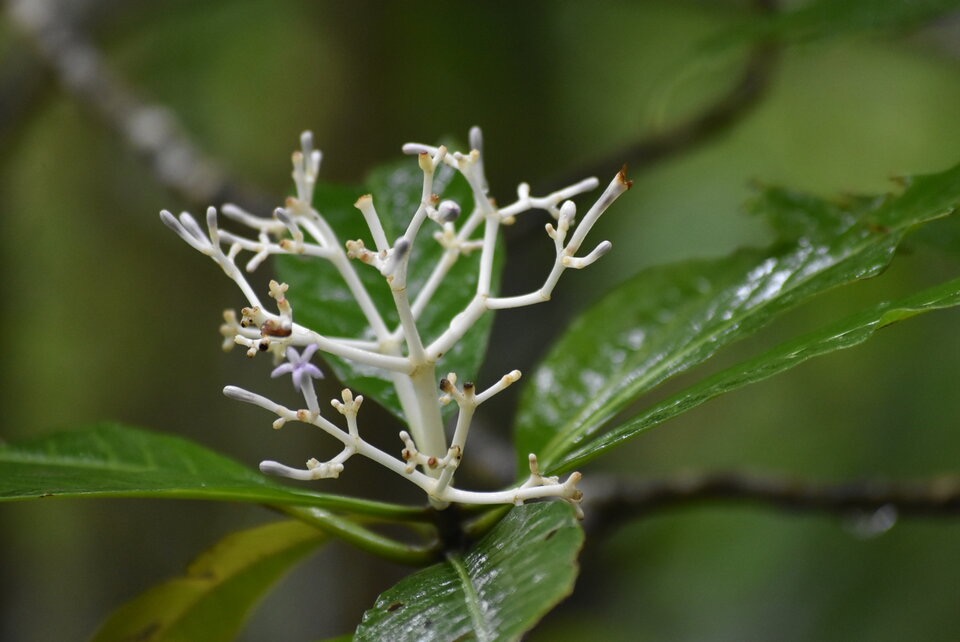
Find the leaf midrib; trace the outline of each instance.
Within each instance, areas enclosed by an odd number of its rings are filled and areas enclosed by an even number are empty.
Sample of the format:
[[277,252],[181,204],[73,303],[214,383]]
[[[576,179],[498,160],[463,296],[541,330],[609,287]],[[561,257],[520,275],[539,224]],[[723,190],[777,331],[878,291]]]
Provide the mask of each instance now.
[[478,642],[491,642],[494,638],[483,615],[479,595],[471,579],[464,560],[459,554],[449,554],[447,558],[448,562],[452,566],[460,581],[465,603],[472,623],[472,630],[476,634]]

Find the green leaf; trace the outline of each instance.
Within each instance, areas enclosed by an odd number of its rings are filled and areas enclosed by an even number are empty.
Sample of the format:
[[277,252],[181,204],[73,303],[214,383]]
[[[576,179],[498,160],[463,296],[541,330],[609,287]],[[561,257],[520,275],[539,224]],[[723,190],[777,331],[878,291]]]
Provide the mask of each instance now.
[[[537,453],[543,467],[553,470],[565,454],[582,446],[611,419],[639,396],[665,380],[706,360],[724,346],[752,334],[785,311],[830,288],[878,274],[887,266],[904,235],[912,228],[949,213],[960,199],[960,165],[942,173],[913,178],[899,197],[851,199],[828,207],[807,199],[818,208],[803,219],[797,210],[790,215],[808,234],[769,249],[742,251],[718,260],[696,261],[647,270],[618,287],[575,321],[534,374],[521,399],[517,432],[518,454]],[[767,190],[754,205],[754,210],[782,219],[785,203],[782,190]],[[801,209],[804,199],[791,198],[788,206]],[[830,213],[831,226],[814,225]]]
[[185,575],[167,581],[154,587],[121,607],[101,626],[91,642],[170,642],[181,641],[228,642],[235,639],[256,603],[290,568],[326,541],[326,535],[298,521],[282,521],[230,534],[190,564]]
[[[375,247],[361,213],[354,207],[357,197],[370,192],[388,240],[392,242],[404,232],[420,203],[423,175],[415,158],[409,158],[372,172],[364,188],[356,189],[318,185],[315,197],[318,208],[343,243],[362,238],[367,247]],[[371,340],[375,338],[365,317],[346,284],[333,266],[326,261],[279,255],[277,265],[279,277],[291,286],[288,294],[297,321],[324,335]],[[449,327],[450,320],[468,304],[475,291],[478,254],[458,259],[416,324],[426,345]],[[374,399],[400,418],[405,418],[390,375],[374,368],[329,356],[327,360],[339,379]],[[456,372],[467,381],[477,376],[485,352],[492,320],[489,314],[481,318],[468,334],[445,355],[440,363],[440,372]],[[443,253],[443,247],[431,237],[439,228],[428,219],[421,229],[413,248],[408,269],[408,291],[413,302]],[[373,267],[354,261],[353,266],[388,326],[395,329],[398,320],[392,295],[383,277]],[[434,192],[461,205],[465,217],[473,207],[473,195],[464,178],[445,165],[437,170],[434,181]],[[498,283],[502,265],[502,252],[497,252],[492,283]]]
[[356,642],[380,640],[391,642],[445,640],[516,640],[571,591],[578,571],[576,559],[583,540],[583,533],[569,505],[561,502],[547,502],[516,507],[475,546],[463,554],[451,553],[446,561],[407,577],[378,598],[374,607],[366,612],[355,636]]
[[960,7],[959,0],[814,0],[800,5],[794,9],[758,17],[711,40],[707,46],[727,46],[744,41],[773,40],[784,42],[802,42],[851,34],[864,31],[899,30],[913,28]]
[[565,455],[555,466],[557,470],[569,470],[590,460],[644,431],[658,425],[719,395],[767,378],[798,365],[811,358],[858,345],[872,337],[879,329],[923,313],[960,305],[960,279],[956,279],[897,301],[883,303],[820,330],[789,341],[752,359],[726,369],[646,410],[636,417]]
[[754,214],[765,218],[777,234],[780,240],[795,242],[802,237],[819,242],[828,241],[854,225],[868,210],[875,199],[871,197],[845,196],[842,201],[828,201],[814,195],[774,186],[764,188],[758,198],[748,203],[748,211]]
[[7,501],[54,497],[131,497],[197,499],[308,506],[393,518],[412,517],[423,512],[416,509],[300,490],[279,484],[257,471],[182,438],[107,423],[86,428],[0,445],[0,501]]

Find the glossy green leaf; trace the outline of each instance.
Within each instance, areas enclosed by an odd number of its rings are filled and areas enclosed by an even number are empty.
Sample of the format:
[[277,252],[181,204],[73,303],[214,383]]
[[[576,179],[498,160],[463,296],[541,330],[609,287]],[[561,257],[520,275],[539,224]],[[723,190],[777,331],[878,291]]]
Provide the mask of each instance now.
[[658,425],[719,395],[767,378],[798,365],[811,358],[858,345],[872,337],[879,329],[923,313],[960,305],[960,278],[900,300],[881,304],[817,331],[784,343],[754,358],[726,369],[646,410],[636,417],[567,454],[554,466],[560,470],[572,469],[646,430]]
[[765,218],[781,240],[794,242],[803,237],[816,242],[827,242],[856,224],[857,220],[866,214],[876,199],[872,197],[845,196],[841,201],[830,201],[811,194],[774,186],[764,188],[758,197],[747,204],[748,210],[755,215]]
[[111,615],[95,635],[92,642],[185,642],[202,640],[206,642],[229,642],[235,639],[256,603],[291,567],[312,552],[327,539],[322,532],[296,521],[282,521],[231,534],[192,562],[184,575],[159,584],[124,605]]
[[827,206],[797,198],[785,199],[781,190],[767,190],[753,205],[754,210],[782,221],[785,207],[794,208],[791,228],[804,230],[804,235],[764,250],[741,251],[723,259],[689,262],[647,270],[621,285],[577,319],[536,371],[521,400],[517,432],[518,454],[538,453],[543,466],[553,470],[566,453],[582,448],[615,414],[661,382],[700,363],[731,342],[749,336],[788,309],[828,289],[877,274],[886,267],[907,230],[949,213],[960,199],[960,166],[939,174],[916,177],[899,197],[858,198]]
[[[318,209],[328,221],[342,244],[348,240],[363,239],[366,247],[375,247],[362,215],[353,205],[363,193],[371,193],[388,240],[392,241],[402,235],[420,203],[423,175],[415,158],[408,158],[372,173],[363,189],[318,186],[315,198]],[[297,321],[325,335],[373,340],[374,336],[365,317],[339,273],[327,261],[280,256],[277,267],[280,278],[291,285],[289,295]],[[429,343],[447,329],[451,319],[468,304],[476,288],[476,269],[479,253],[458,259],[418,321],[418,328],[425,343]],[[326,357],[339,379],[374,399],[403,420],[403,412],[389,373],[334,357]],[[487,314],[443,357],[437,369],[443,373],[454,371],[469,381],[477,375],[485,352],[492,319]],[[441,256],[444,248],[431,237],[439,228],[428,219],[421,229],[413,248],[408,271],[408,291],[412,302]],[[396,328],[398,320],[392,295],[383,277],[373,267],[354,261],[353,265],[388,327]],[[437,170],[433,190],[444,199],[451,199],[462,205],[465,217],[473,206],[473,196],[465,180],[450,168],[445,166]],[[499,257],[494,266],[493,283],[498,284],[502,261]]]
[[465,553],[451,553],[446,561],[407,577],[378,598],[374,607],[366,612],[355,636],[356,641],[421,642],[455,640],[516,640],[571,591],[578,571],[576,560],[584,535],[570,506],[561,502],[547,502],[516,507],[477,544]]
[[388,517],[414,516],[419,510],[399,506],[305,491],[283,485],[244,465],[182,438],[106,423],[86,428],[0,445],[0,501],[7,501],[54,497],[136,497],[214,500],[307,506]]

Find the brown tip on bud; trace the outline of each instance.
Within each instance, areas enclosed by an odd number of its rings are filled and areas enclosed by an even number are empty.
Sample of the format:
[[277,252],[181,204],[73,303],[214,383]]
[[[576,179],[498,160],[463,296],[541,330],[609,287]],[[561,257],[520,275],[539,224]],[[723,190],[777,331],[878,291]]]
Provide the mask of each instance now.
[[427,461],[427,465],[431,468],[435,468],[437,465],[438,461],[436,457],[434,456],[430,456]]
[[268,340],[265,339],[260,341],[258,345],[258,349],[262,352],[266,352],[269,349],[270,343]]
[[621,183],[626,186],[626,189],[630,189],[633,185],[633,181],[627,178],[627,172],[628,168],[626,164],[624,164],[618,173],[617,177]]
[[267,320],[260,328],[262,335],[276,337],[289,337],[292,333],[292,328],[284,325],[273,320]]
[[440,197],[437,193],[432,193],[430,196],[430,202],[435,205],[440,201]]
[[475,388],[475,384],[472,382],[465,382],[463,386],[464,392],[467,392],[471,391]]
[[447,378],[442,378],[439,383],[439,387],[441,391],[448,392],[452,389],[452,385]]

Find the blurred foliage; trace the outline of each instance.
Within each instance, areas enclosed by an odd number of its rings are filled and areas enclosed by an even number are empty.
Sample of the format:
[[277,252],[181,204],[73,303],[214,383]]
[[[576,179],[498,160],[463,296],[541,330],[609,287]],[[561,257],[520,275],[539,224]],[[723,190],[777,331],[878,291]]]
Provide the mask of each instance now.
[[[727,86],[742,60],[739,52],[705,53],[701,45],[723,30],[754,21],[754,12],[740,2],[549,2],[461,4],[238,0],[211,2],[114,3],[95,33],[115,69],[140,93],[170,107],[204,148],[242,178],[280,197],[290,191],[287,157],[301,129],[311,128],[325,154],[324,177],[353,184],[410,139],[431,141],[484,126],[493,193],[508,195],[519,180],[543,181],[689,115]],[[264,380],[269,364],[221,354],[216,330],[222,308],[238,304],[229,284],[160,225],[156,212],[188,205],[158,189],[148,170],[60,89],[48,84],[10,134],[0,166],[4,287],[8,340],[2,395],[5,439],[108,418],[180,433],[251,465],[263,458],[289,459],[318,446],[309,434],[273,439],[264,416],[218,396],[223,384]],[[567,278],[548,310],[501,315],[494,326],[487,372],[529,366],[577,309],[644,267],[681,258],[723,255],[738,246],[771,240],[763,224],[742,212],[753,179],[821,194],[885,192],[890,177],[945,169],[960,158],[960,52],[956,19],[944,18],[923,30],[897,35],[867,31],[787,48],[770,95],[749,118],[712,144],[637,176],[633,191],[592,235],[614,240],[614,251],[590,270]],[[958,524],[950,521],[903,521],[886,534],[864,541],[838,521],[713,506],[645,519],[602,542],[588,542],[575,595],[551,615],[532,639],[687,640],[952,640],[958,638]],[[656,475],[687,468],[773,469],[821,479],[923,476],[956,470],[959,448],[957,312],[945,312],[893,327],[867,346],[843,352],[703,406],[586,470]],[[128,501],[4,506],[0,577],[9,588],[0,604],[0,639],[75,639],[89,633],[106,613],[163,577],[175,576],[202,549],[237,527],[262,522],[266,514],[246,507]],[[348,631],[400,572],[333,542],[268,598],[242,639],[315,639]],[[956,273],[956,255],[906,252],[882,279],[801,308],[751,342],[754,350],[893,294],[906,294]],[[507,294],[539,282],[549,240],[517,232],[509,249]],[[383,480],[373,468],[358,467],[337,489],[356,493]],[[17,33],[0,21],[0,53],[22,44]],[[507,406],[489,424],[506,434]],[[277,381],[274,390],[281,399],[290,386]]]
[[192,562],[184,575],[158,585],[116,611],[95,634],[93,642],[108,642],[152,639],[216,642],[229,642],[236,639],[253,607],[270,587],[294,564],[323,544],[327,537],[316,529],[296,520],[272,523],[232,534]]
[[788,5],[781,11],[770,11],[766,16],[752,21],[716,38],[715,43],[728,43],[755,40],[774,39],[779,42],[800,42],[847,35],[862,31],[872,31],[884,29],[904,31],[918,26],[956,8],[958,0],[812,0],[795,6]]

